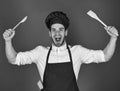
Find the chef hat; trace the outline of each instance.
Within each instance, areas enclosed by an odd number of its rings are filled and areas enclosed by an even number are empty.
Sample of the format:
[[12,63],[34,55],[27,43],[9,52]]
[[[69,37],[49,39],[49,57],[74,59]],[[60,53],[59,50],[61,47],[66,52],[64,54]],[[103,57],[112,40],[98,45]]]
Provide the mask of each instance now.
[[51,29],[51,25],[57,23],[58,23],[62,24],[65,28],[65,30],[68,28],[69,24],[69,19],[66,14],[60,11],[53,11],[55,12],[51,12],[47,17],[45,21],[46,25],[49,30]]

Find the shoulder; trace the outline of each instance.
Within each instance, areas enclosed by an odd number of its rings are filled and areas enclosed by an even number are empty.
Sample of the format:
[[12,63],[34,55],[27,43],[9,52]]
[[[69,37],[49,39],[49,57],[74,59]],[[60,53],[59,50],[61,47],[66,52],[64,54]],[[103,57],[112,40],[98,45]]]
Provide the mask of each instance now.
[[34,48],[37,50],[49,50],[50,47],[47,47],[40,45]]
[[83,48],[81,45],[72,45],[74,46],[69,45],[69,47],[71,50],[75,50]]
[[79,45],[72,45],[74,46],[70,46],[70,50],[73,52],[82,53],[90,49],[83,47],[85,46]]
[[48,51],[50,47],[46,47],[41,45],[39,45],[33,49],[35,51],[39,53],[44,53],[48,52]]

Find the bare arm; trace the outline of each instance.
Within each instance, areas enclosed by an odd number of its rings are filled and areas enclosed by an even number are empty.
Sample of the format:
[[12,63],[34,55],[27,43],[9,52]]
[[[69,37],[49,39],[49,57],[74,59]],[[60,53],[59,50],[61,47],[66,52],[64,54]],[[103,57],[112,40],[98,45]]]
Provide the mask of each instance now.
[[15,31],[10,29],[6,30],[3,34],[3,36],[5,40],[5,50],[7,58],[10,63],[14,63],[16,59],[17,52],[15,50],[12,45],[12,38],[14,37],[15,33]]
[[105,60],[108,61],[110,60],[114,53],[116,47],[117,35],[114,34],[118,33],[117,29],[114,27],[109,26],[104,28],[106,29],[104,30],[107,30],[107,32],[111,37],[109,42],[103,51],[105,55]]

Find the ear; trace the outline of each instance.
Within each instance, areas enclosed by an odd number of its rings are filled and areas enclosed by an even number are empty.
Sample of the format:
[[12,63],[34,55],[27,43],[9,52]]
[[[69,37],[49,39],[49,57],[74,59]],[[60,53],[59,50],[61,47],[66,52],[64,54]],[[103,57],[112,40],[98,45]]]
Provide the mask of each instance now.
[[65,36],[69,35],[68,34],[68,30],[65,31]]
[[49,37],[53,36],[51,35],[51,31],[49,31]]

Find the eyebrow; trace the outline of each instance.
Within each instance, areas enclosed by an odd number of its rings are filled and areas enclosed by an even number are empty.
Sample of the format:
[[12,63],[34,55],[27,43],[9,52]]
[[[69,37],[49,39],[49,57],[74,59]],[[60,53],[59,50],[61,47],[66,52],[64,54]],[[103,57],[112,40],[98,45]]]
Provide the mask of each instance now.
[[62,29],[66,29],[63,27],[59,28]]
[[[66,29],[64,27],[60,27],[59,29]],[[56,28],[52,28],[50,29],[54,29]]]

